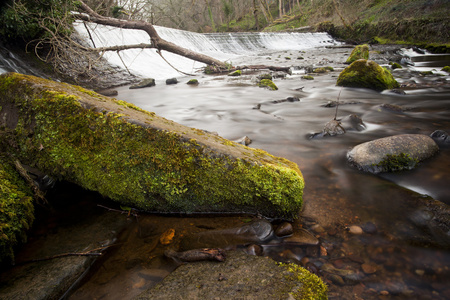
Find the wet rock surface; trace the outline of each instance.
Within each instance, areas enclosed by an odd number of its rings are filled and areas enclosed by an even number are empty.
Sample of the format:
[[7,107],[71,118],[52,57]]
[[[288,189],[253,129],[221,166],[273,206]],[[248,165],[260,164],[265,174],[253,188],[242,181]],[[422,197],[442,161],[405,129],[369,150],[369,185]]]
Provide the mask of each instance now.
[[292,299],[289,293],[297,293],[299,283],[290,278],[290,273],[278,265],[272,260],[268,258],[248,255],[241,251],[229,251],[227,254],[227,260],[221,263],[201,262],[193,264],[186,264],[181,266],[167,277],[159,284],[152,289],[141,294],[134,299],[138,300],[151,299],[240,299]]
[[429,137],[425,135],[410,135],[400,135],[388,137],[361,144],[356,146],[347,153],[347,158],[350,163],[359,169],[368,172],[376,173],[412,169],[420,162],[435,155],[439,150],[437,144]]

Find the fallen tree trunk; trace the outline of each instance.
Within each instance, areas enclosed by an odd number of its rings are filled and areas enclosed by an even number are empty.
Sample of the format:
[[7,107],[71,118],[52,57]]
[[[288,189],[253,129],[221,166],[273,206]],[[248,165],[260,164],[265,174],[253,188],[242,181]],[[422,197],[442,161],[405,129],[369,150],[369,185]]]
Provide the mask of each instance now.
[[[75,18],[86,21],[104,25],[127,29],[137,29],[145,31],[149,36],[152,44],[146,44],[145,48],[155,48],[159,51],[163,50],[192,59],[196,61],[221,68],[226,68],[226,64],[223,62],[203,54],[192,51],[165,40],[160,37],[152,24],[144,21],[136,21],[119,19],[101,16],[95,12],[87,5],[83,1],[79,1],[79,7],[86,14],[74,14]],[[111,47],[112,48],[106,50],[123,50],[122,48],[118,49]],[[106,49],[101,50],[93,48],[92,50],[96,50],[100,52]],[[137,48],[143,48],[142,43]],[[126,49],[132,49],[127,47]]]
[[236,212],[257,213],[270,217],[292,219],[297,217],[301,207],[304,182],[297,165],[285,159],[273,156],[263,151],[247,147],[197,129],[190,128],[165,119],[126,102],[102,96],[79,87],[14,73],[0,75],[0,126],[4,137],[0,141],[1,149],[27,165],[37,169],[57,179],[70,181],[90,190],[94,190],[122,204],[147,211],[168,212]]

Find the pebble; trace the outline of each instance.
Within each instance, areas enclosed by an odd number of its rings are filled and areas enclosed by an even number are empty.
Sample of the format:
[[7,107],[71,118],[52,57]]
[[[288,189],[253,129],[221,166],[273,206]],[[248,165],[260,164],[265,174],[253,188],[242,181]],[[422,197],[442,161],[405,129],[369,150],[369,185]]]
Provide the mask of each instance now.
[[293,228],[292,224],[288,222],[285,222],[281,224],[276,228],[275,233],[278,237],[283,237],[292,235],[294,231]]
[[325,232],[325,229],[320,225],[318,224],[316,224],[312,226],[311,229],[313,231],[316,233],[321,233]]
[[363,231],[361,227],[356,225],[351,225],[353,226],[349,226],[348,229],[349,233],[357,235],[359,235],[363,233]]
[[362,230],[366,233],[371,234],[375,234],[377,232],[377,228],[375,224],[371,222],[369,222],[365,223],[362,227]]
[[319,244],[319,240],[312,234],[306,230],[304,229],[299,229],[293,233],[293,235],[288,237],[283,240],[284,243],[294,244],[303,245],[317,245]]
[[361,265],[361,267],[364,273],[367,274],[372,274],[376,272],[377,272],[377,266],[374,264],[369,263],[365,263]]
[[425,274],[425,271],[421,269],[416,269],[415,272],[417,275],[422,276]]

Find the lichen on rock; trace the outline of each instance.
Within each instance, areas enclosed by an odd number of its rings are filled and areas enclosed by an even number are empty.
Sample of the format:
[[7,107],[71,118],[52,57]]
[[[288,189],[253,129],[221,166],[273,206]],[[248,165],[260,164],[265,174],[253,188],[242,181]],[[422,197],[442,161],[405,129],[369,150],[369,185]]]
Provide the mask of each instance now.
[[0,76],[0,106],[4,108],[0,113],[1,125],[8,129],[8,152],[12,153],[24,163],[56,178],[67,180],[90,190],[94,190],[124,205],[135,207],[147,211],[170,212],[238,212],[259,213],[268,216],[292,219],[297,217],[301,207],[304,183],[302,175],[296,164],[282,158],[275,157],[263,151],[249,148],[203,131],[175,123],[120,100],[105,97],[82,88],[30,76],[10,73]]
[[365,59],[361,59],[354,62],[343,70],[340,74],[337,80],[337,86],[361,88],[367,88],[379,91],[396,88],[400,87],[398,83],[387,69],[383,68],[376,63]]

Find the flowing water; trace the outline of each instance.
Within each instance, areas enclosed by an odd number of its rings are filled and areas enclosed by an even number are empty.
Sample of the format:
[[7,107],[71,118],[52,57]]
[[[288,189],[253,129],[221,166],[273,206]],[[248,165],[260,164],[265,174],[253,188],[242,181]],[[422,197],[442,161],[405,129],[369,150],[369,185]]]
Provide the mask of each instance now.
[[[450,206],[450,148],[442,148],[438,155],[423,163],[416,170],[380,175],[365,174],[350,167],[346,162],[346,152],[359,143],[397,134],[416,133],[429,135],[438,129],[450,132],[450,76],[439,69],[450,64],[449,55],[424,55],[405,48],[401,54],[404,68],[391,71],[407,94],[335,87],[336,80],[351,49],[340,45],[325,34],[292,34],[264,36],[252,34],[199,35],[161,30],[164,38],[171,38],[189,48],[232,61],[234,65],[261,64],[293,67],[292,75],[274,79],[278,92],[256,87],[256,73],[249,72],[240,77],[198,75],[184,78],[169,67],[156,64],[157,56],[139,56],[143,51],[121,56],[128,59],[129,69],[141,75],[156,78],[156,86],[138,90],[120,86],[117,98],[133,103],[142,108],[185,125],[214,132],[232,141],[247,135],[253,142],[248,146],[265,150],[274,155],[284,157],[298,164],[305,178],[304,208],[293,228],[306,228],[316,234],[321,243],[320,255],[301,247],[278,245],[264,245],[264,254],[281,261],[295,261],[318,273],[330,285],[330,299],[450,299],[450,232],[439,232],[438,213],[433,208],[433,198]],[[147,216],[143,214],[121,235],[122,246],[110,252],[110,256],[98,262],[91,273],[70,299],[129,299],[158,282],[177,266],[163,258],[164,247],[157,243],[160,235],[168,229],[175,229],[177,237],[194,232],[239,226],[247,221],[248,217],[189,217]],[[340,120],[353,113],[361,117],[366,127],[364,131],[349,130],[343,135],[312,139],[311,135],[322,131],[325,124],[336,115]],[[401,57],[390,48],[377,47],[371,54],[375,61],[386,67],[390,57]],[[315,80],[302,79],[308,67],[332,66],[334,71],[323,74],[314,74]],[[185,71],[193,73],[200,65],[170,57]],[[349,233],[352,224],[367,229],[362,235]],[[113,40],[117,35],[103,31],[98,36],[107,41]],[[177,76],[179,84],[166,86],[164,79]],[[185,84],[190,78],[197,78],[201,84],[194,86]],[[385,109],[382,104],[399,105],[401,110]],[[331,103],[337,99],[340,104],[337,110]],[[289,97],[296,97],[300,101],[285,101]],[[431,70],[431,76],[419,72]]]

